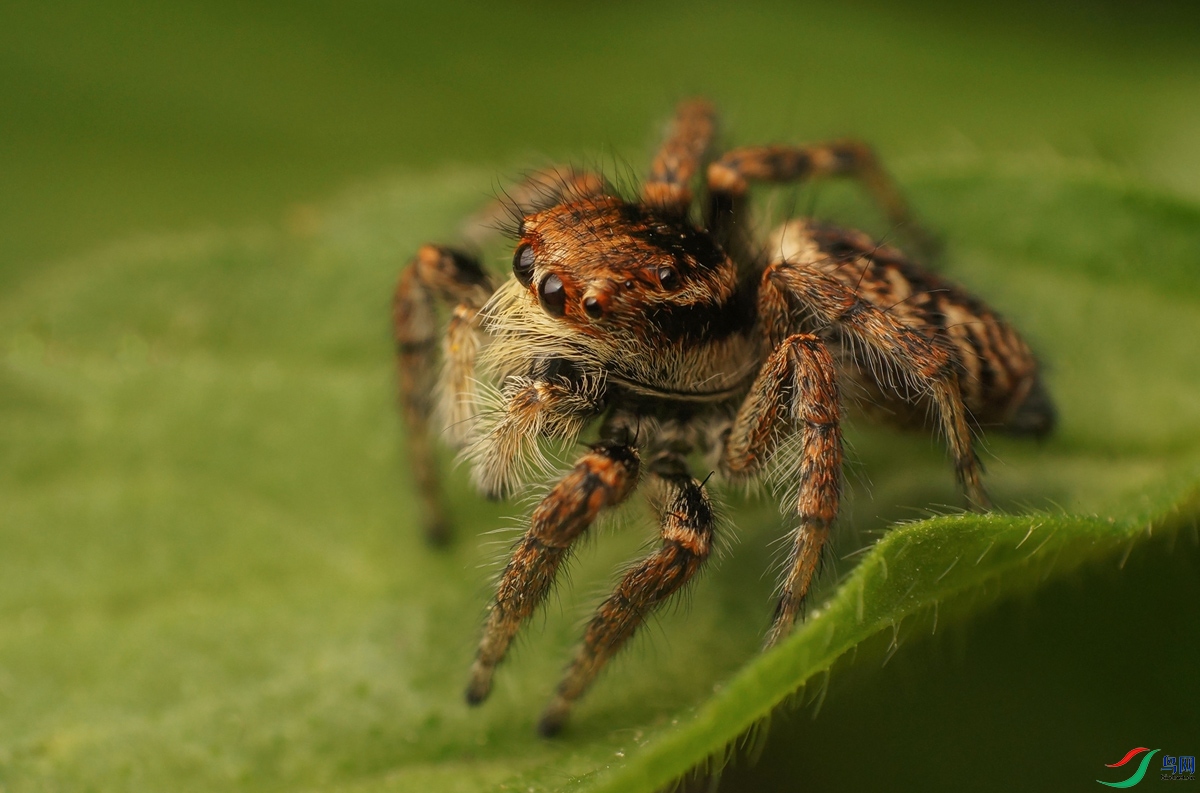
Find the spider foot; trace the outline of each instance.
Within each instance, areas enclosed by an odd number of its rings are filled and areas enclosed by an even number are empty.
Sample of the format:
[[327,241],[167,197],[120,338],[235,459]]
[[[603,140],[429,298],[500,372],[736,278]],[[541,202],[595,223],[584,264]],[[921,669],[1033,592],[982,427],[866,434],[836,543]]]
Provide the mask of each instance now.
[[491,693],[494,666],[489,666],[477,660],[472,666],[468,685],[465,694],[465,698],[469,706],[477,706],[483,703]]
[[546,738],[554,737],[560,733],[568,721],[572,703],[560,696],[555,696],[551,703],[547,706],[539,720],[537,727],[538,734]]

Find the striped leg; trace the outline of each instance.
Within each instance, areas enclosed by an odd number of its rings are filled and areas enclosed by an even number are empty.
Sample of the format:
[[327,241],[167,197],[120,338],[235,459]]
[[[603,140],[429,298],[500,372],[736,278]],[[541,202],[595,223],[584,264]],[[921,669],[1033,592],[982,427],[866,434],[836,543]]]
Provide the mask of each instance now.
[[707,180],[709,195],[706,224],[719,241],[727,245],[745,244],[743,237],[747,208],[747,194],[750,182],[757,181],[780,183],[846,175],[859,180],[884,212],[890,223],[899,229],[916,247],[915,253],[926,259],[936,256],[939,244],[914,221],[912,213],[900,190],[868,145],[855,139],[803,146],[778,145],[744,147],[729,151],[708,167]]
[[[416,478],[428,539],[439,544],[447,542],[450,536],[441,501],[440,486],[432,453],[429,426],[433,404],[435,356],[437,333],[434,303],[436,299],[458,304],[455,314],[456,329],[451,338],[459,343],[448,345],[448,371],[457,381],[470,382],[474,359],[475,315],[491,294],[492,284],[476,260],[465,253],[436,245],[424,245],[400,275],[393,301],[393,324],[397,354],[397,372],[400,400],[408,430],[409,461]],[[464,401],[457,393],[448,396],[460,404]]]
[[667,136],[654,159],[650,176],[643,185],[642,194],[643,202],[671,214],[686,215],[692,201],[691,182],[711,144],[715,131],[715,110],[708,101],[700,99],[689,99],[680,104]]
[[566,723],[573,704],[590,686],[605,665],[633,635],[654,609],[691,579],[710,553],[714,519],[711,504],[701,483],[687,474],[665,475],[653,474],[657,485],[662,488],[661,548],[626,573],[614,592],[599,608],[586,630],[583,643],[539,722],[539,731],[546,736],[557,734]]
[[550,492],[534,511],[529,529],[517,545],[501,579],[471,671],[466,697],[470,704],[480,704],[489,695],[495,669],[504,657],[521,624],[535,611],[548,594],[557,572],[571,545],[591,524],[603,508],[621,503],[636,486],[640,462],[637,453],[631,446],[602,443],[594,446]]
[[825,327],[831,327],[851,342],[866,366],[871,367],[882,363],[909,385],[913,392],[928,395],[935,407],[953,459],[957,478],[973,508],[986,509],[990,503],[982,484],[982,469],[974,450],[970,426],[959,383],[960,364],[952,351],[942,344],[936,344],[920,331],[903,323],[887,311],[859,297],[854,290],[814,266],[778,261],[768,266],[762,277],[759,302],[765,325],[779,332],[793,323],[792,316],[805,316]]
[[766,644],[769,648],[789,633],[802,608],[839,506],[842,457],[839,402],[832,358],[822,342],[813,335],[799,334],[786,338],[766,361],[737,415],[723,451],[722,468],[730,478],[743,478],[755,473],[772,458],[784,436],[800,429],[801,445],[797,458],[783,461],[788,480],[798,483],[795,506],[798,522],[775,616]]

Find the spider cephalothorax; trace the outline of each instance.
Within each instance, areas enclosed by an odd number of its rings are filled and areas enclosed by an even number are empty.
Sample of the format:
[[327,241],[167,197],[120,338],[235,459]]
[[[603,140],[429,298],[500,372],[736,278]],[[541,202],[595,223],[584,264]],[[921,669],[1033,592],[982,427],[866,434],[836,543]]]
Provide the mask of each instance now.
[[[714,128],[712,109],[702,100],[683,103],[637,202],[621,198],[597,175],[558,168],[535,175],[508,195],[517,226],[511,277],[497,288],[475,258],[451,248],[425,245],[401,276],[394,311],[402,401],[409,426],[410,449],[432,540],[448,539],[428,440],[431,416],[437,414],[447,438],[464,449],[477,487],[489,496],[506,497],[539,477],[539,440],[575,441],[595,427],[595,439],[535,508],[498,585],[470,677],[467,700],[478,704],[489,694],[493,675],[520,626],[543,601],[571,547],[605,508],[621,503],[643,482],[660,520],[661,548],[629,570],[598,612],[539,726],[549,735],[562,727],[572,705],[653,609],[687,583],[711,553],[714,518],[706,486],[690,472],[697,457],[724,481],[745,482],[770,474],[787,484],[793,541],[768,646],[785,637],[798,616],[838,510],[841,486],[841,409],[843,396],[896,424],[932,429],[944,435],[960,482],[972,507],[987,508],[972,436],[983,428],[1036,436],[1050,431],[1055,417],[1032,354],[1015,330],[981,301],[867,236],[802,220],[787,221],[761,246],[751,240],[746,221],[748,183],[843,175],[860,178],[896,225],[924,245],[898,192],[866,146],[856,143],[736,148],[707,165],[702,225],[692,221],[692,177],[704,162]],[[433,377],[436,297],[453,303],[440,378]]]

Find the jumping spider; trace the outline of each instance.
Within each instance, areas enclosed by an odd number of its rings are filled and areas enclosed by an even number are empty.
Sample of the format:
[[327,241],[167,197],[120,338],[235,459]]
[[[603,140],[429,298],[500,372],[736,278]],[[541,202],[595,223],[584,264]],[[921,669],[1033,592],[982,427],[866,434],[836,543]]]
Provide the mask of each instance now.
[[[556,168],[535,175],[508,195],[517,228],[511,278],[496,287],[474,256],[448,247],[424,245],[400,277],[394,307],[401,400],[409,428],[408,443],[432,540],[448,537],[428,435],[434,405],[435,297],[454,305],[443,346],[439,415],[447,436],[471,461],[474,484],[489,497],[506,497],[532,480],[541,437],[572,441],[598,420],[598,437],[536,507],[498,583],[466,691],[470,704],[482,703],[517,630],[543,601],[571,547],[603,510],[623,502],[644,480],[661,523],[661,547],[625,573],[613,594],[600,605],[538,728],[547,736],[561,730],[573,704],[655,608],[686,584],[703,565],[713,545],[714,512],[705,483],[692,476],[690,459],[698,453],[725,482],[747,482],[771,472],[787,485],[793,542],[766,646],[779,642],[794,625],[839,508],[842,459],[840,391],[877,416],[944,435],[961,487],[973,509],[988,508],[972,434],[986,427],[1013,434],[1043,435],[1055,418],[1032,352],[1016,331],[982,301],[866,235],[804,220],[788,220],[760,246],[746,232],[749,182],[788,182],[842,175],[859,178],[896,228],[913,229],[906,203],[869,148],[852,140],[819,145],[738,148],[707,161],[716,121],[707,101],[682,102],[637,201],[622,199],[596,174]],[[708,161],[700,226],[691,219],[693,175]],[[499,204],[482,217],[496,219]]]

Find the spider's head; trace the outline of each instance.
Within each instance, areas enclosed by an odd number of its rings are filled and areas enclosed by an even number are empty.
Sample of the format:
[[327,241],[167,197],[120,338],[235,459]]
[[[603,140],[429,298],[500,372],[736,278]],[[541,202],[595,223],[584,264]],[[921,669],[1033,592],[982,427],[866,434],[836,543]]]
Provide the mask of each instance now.
[[646,206],[604,196],[561,204],[523,218],[513,259],[514,276],[545,314],[584,334],[594,336],[630,333],[644,339],[658,335],[677,336],[674,327],[698,310],[724,308],[737,288],[736,268],[710,235],[680,219],[663,215]]

